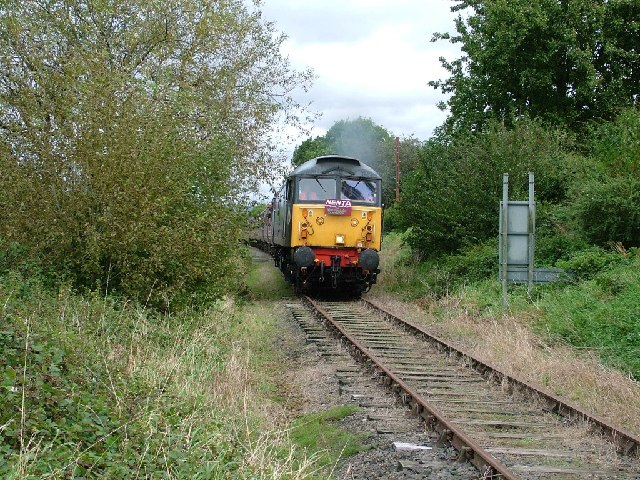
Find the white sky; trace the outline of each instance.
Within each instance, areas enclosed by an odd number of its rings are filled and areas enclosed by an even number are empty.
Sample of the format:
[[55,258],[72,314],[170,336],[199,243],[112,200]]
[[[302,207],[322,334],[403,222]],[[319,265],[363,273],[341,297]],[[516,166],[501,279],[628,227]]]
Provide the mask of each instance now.
[[361,117],[370,118],[396,136],[414,136],[420,140],[430,139],[434,129],[444,121],[447,115],[435,106],[446,97],[427,85],[427,81],[447,78],[449,74],[440,66],[439,57],[443,56],[450,61],[460,56],[459,51],[447,41],[429,42],[434,32],[454,32],[454,14],[449,9],[456,3],[452,0],[264,0],[261,8],[264,20],[276,22],[276,29],[289,36],[283,47],[283,54],[288,56],[294,68],[301,70],[311,67],[317,77],[312,87],[306,94],[300,93],[296,100],[303,104],[311,103],[311,109],[323,115],[313,126],[312,136],[322,135],[337,121]]

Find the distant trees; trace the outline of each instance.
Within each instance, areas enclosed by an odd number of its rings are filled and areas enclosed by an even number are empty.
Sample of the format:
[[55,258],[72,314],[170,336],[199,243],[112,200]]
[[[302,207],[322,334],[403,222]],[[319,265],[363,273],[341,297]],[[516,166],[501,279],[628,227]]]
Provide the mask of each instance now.
[[36,265],[49,276],[86,288],[114,289],[125,295],[145,299],[165,307],[218,296],[234,283],[239,263],[235,253],[242,234],[236,200],[274,169],[270,153],[275,146],[269,134],[278,118],[292,119],[297,106],[289,94],[295,87],[308,81],[308,74],[293,71],[278,51],[283,38],[240,0],[224,2],[172,1],[159,3],[146,0],[66,3],[30,0],[6,0],[0,8],[0,206],[4,220],[0,223],[0,252],[18,248],[23,253],[17,260]]
[[587,121],[594,119],[613,119],[620,108],[639,104],[640,88],[640,4],[635,0],[548,0],[537,2],[525,0],[461,0],[451,9],[465,13],[456,20],[457,35],[435,34],[434,40],[443,39],[462,44],[463,56],[453,61],[440,60],[450,75],[448,79],[429,82],[431,86],[451,95],[443,108],[449,108],[450,114],[443,128],[449,133],[461,131],[480,131],[491,118],[509,125],[520,116],[525,115],[583,132]]
[[317,136],[314,138],[310,138],[305,140],[299,145],[295,149],[293,154],[291,163],[295,166],[297,166],[311,159],[325,155],[329,155],[332,151],[325,136]]
[[[383,200],[386,205],[392,204],[395,200],[394,192],[396,179],[395,158],[395,137],[386,129],[367,118],[359,117],[354,120],[341,120],[334,123],[325,135],[305,140],[295,149],[292,160],[293,165],[296,166],[318,156],[332,154],[350,156],[361,160],[374,169],[380,174],[383,180]],[[400,152],[403,166],[403,172],[411,171],[416,165],[419,147],[422,143],[411,137],[402,139]]]

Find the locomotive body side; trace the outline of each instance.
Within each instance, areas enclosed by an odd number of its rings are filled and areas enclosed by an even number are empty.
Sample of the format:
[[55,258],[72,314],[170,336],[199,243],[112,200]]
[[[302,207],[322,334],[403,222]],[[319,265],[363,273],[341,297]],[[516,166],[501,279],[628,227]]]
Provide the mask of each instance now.
[[339,289],[344,292],[356,294],[368,290],[377,278],[382,231],[381,180],[378,174],[360,161],[348,157],[326,156],[311,160],[294,170],[271,203],[272,253],[278,266],[298,290]]

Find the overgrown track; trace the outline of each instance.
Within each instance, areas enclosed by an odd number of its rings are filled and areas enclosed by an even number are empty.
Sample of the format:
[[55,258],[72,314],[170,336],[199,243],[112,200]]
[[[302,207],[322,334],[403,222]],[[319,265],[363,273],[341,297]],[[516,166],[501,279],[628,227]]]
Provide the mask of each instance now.
[[348,346],[353,356],[369,364],[390,388],[434,429],[439,432],[443,442],[449,442],[461,452],[461,456],[477,466],[483,479],[553,478],[560,479],[640,479],[640,439],[582,411],[549,393],[511,377],[434,337],[418,326],[405,321],[387,312],[379,305],[365,301],[343,302],[317,302],[306,296],[305,301]]

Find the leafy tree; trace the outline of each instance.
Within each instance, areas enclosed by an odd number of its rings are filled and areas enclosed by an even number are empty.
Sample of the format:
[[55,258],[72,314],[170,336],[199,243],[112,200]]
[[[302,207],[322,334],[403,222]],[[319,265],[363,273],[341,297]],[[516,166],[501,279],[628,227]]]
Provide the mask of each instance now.
[[304,140],[300,145],[295,148],[292,159],[292,163],[295,167],[307,161],[317,157],[330,154],[331,152],[325,136],[317,136],[317,137]]
[[611,242],[619,242],[628,247],[640,246],[640,182],[637,177],[640,172],[640,111],[636,109],[628,109],[621,112],[614,122],[602,122],[592,127],[591,134],[590,154],[599,167],[598,174],[574,186],[572,190],[572,207],[581,231],[588,240],[598,245],[604,246]]
[[289,94],[309,76],[293,71],[278,51],[283,38],[240,0],[224,2],[171,1],[159,3],[147,0],[66,3],[49,0],[6,0],[0,8],[0,171],[0,206],[4,216],[0,229],[0,249],[19,244],[48,274],[66,279],[79,287],[112,289],[168,307],[217,296],[233,286],[239,268],[236,253],[241,236],[241,211],[236,200],[272,171],[273,138],[269,134],[277,119],[293,120],[297,107]]
[[499,210],[498,206],[502,193],[502,176],[505,171],[510,173],[510,198],[526,198],[528,191],[528,171],[536,172],[536,199],[541,202],[559,202],[565,198],[575,170],[579,164],[566,151],[572,140],[561,131],[547,130],[539,122],[522,119],[511,130],[496,122],[490,123],[485,132],[475,135],[462,136],[449,143],[436,139],[430,140],[423,149],[420,167],[407,177],[400,204],[401,227],[412,229],[408,240],[424,257],[456,252],[465,247],[482,242],[497,235]]
[[441,63],[450,74],[448,79],[429,82],[431,86],[451,96],[441,108],[449,108],[451,113],[443,127],[444,132],[480,131],[491,117],[509,125],[522,115],[568,126],[579,132],[590,119],[612,119],[620,107],[637,104],[640,91],[640,5],[636,0],[545,0],[538,2],[523,0],[458,0],[452,10],[463,12],[456,20],[457,35],[435,34],[433,40],[443,39],[462,46],[463,56],[451,62],[441,58]]
[[[335,123],[328,131],[326,135],[308,139],[302,142],[294,151],[292,162],[294,166],[319,156],[333,154],[350,156],[361,160],[378,172],[382,176],[383,190],[383,200],[387,206],[395,202],[396,169],[395,162],[395,139],[390,132],[383,127],[374,123],[371,119],[359,117],[355,120],[341,120]],[[403,175],[413,170],[418,162],[418,153],[423,143],[412,137],[401,139],[400,144],[401,171]]]
[[589,153],[601,166],[605,174],[609,176],[640,176],[640,109],[626,109],[621,111],[614,121],[594,124],[590,130],[590,146]]
[[613,177],[604,182],[592,181],[586,183],[582,186],[573,203],[575,213],[582,231],[587,240],[597,245],[606,246],[611,243],[620,243],[627,247],[640,247],[640,181],[636,176],[627,175]]

